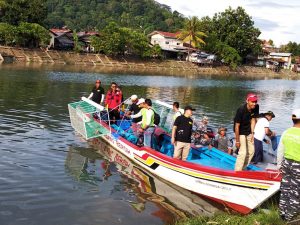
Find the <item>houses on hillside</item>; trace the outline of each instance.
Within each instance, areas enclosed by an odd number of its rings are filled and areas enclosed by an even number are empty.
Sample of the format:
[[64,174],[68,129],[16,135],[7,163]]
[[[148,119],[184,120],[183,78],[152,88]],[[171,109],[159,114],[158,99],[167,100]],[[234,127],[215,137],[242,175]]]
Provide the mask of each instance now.
[[[189,52],[191,57],[187,57],[189,60],[200,65],[211,64],[216,60],[216,56],[202,52],[198,49],[193,48],[189,43],[184,43],[182,40],[178,39],[179,32],[174,33],[161,31],[154,31],[148,35],[151,46],[159,45],[162,51],[164,58],[169,58],[185,60]],[[91,37],[96,36],[100,36],[98,32],[92,31],[74,33],[72,30],[65,28],[58,29],[54,28],[49,30],[51,37],[50,43],[48,47],[49,49],[66,50],[73,50],[76,44],[80,47],[80,51],[89,52],[93,52],[94,50],[93,46],[91,46]],[[298,71],[300,70],[300,58],[298,65],[296,62],[296,66],[292,64],[292,53],[283,53],[279,52],[279,48],[277,48],[268,41],[264,40],[262,42],[262,54],[257,56],[251,55],[247,56],[246,61],[249,65],[260,66],[265,66],[265,67],[276,71],[282,68],[287,69],[292,69]]]
[[64,28],[59,29],[53,28],[49,30],[51,38],[50,43],[48,47],[48,49],[64,50],[73,50],[75,46],[75,42],[74,37],[76,35],[78,39],[78,44],[81,51],[88,52],[93,52],[93,48],[91,45],[91,37],[94,36],[99,36],[99,33],[94,31],[80,32],[74,34],[72,30]]

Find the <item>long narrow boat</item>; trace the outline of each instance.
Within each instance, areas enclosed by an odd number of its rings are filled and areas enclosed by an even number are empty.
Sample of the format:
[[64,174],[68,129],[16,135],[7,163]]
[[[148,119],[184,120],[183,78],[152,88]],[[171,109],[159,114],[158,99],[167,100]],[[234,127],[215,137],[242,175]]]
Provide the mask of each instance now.
[[[205,196],[223,204],[230,208],[243,214],[247,214],[260,205],[278,191],[280,187],[281,175],[279,171],[258,167],[254,165],[250,165],[243,171],[234,172],[234,167],[236,158],[221,151],[215,148],[209,149],[206,147],[192,147],[189,155],[187,161],[183,161],[172,158],[174,148],[172,144],[168,132],[170,128],[170,121],[172,106],[157,100],[153,102],[153,106],[160,115],[161,119],[160,127],[156,127],[154,138],[156,141],[153,148],[135,146],[136,140],[130,130],[130,121],[119,121],[118,125],[110,125],[109,121],[104,120],[106,112],[103,107],[83,97],[81,101],[72,103],[68,105],[72,128],[86,139],[97,138],[101,138],[141,167],[158,177],[192,192],[196,194]],[[100,114],[100,117],[95,117],[95,114]]]

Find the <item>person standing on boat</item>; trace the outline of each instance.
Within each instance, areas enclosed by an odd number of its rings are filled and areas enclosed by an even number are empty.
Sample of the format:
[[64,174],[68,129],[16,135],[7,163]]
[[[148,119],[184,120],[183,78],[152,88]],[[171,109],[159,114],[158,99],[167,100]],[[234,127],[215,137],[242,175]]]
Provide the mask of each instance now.
[[[135,115],[139,113],[141,109],[137,104],[138,100],[139,100],[137,95],[132,95],[131,98],[130,97],[132,103],[129,109],[126,113],[126,116],[129,117],[131,116],[129,115]],[[140,123],[142,120],[142,116],[140,116],[140,117],[132,119],[131,127],[134,132],[135,135],[137,135],[138,123]]]
[[271,111],[267,111],[269,112],[262,114],[265,116],[263,117],[258,119],[258,120],[255,126],[254,133],[254,143],[255,151],[254,155],[252,159],[252,163],[255,164],[256,164],[263,161],[263,141],[269,144],[270,142],[265,139],[265,136],[274,137],[275,135],[275,133],[270,130],[269,125],[270,127],[270,122],[275,116],[273,112]]
[[111,121],[111,123],[115,123],[116,120],[120,120],[120,113],[122,101],[122,93],[121,91],[117,89],[117,84],[114,82],[111,83],[111,88],[107,93],[105,100],[105,104],[109,111],[109,118]]
[[88,99],[90,99],[95,102],[95,103],[100,104],[103,102],[104,98],[104,93],[105,95],[103,87],[101,86],[101,82],[98,78],[98,80],[96,80],[95,85],[92,90],[91,94],[89,95]]
[[287,221],[291,221],[294,217],[300,214],[300,150],[300,109],[297,109],[292,112],[292,119],[294,126],[284,131],[281,137],[277,152],[277,167],[281,170],[282,174],[282,180],[280,189],[281,191],[279,206],[280,215],[283,219]]
[[141,98],[137,103],[137,105],[141,108],[142,108],[139,113],[130,116],[132,119],[142,117],[141,126],[139,129],[139,135],[143,135],[144,139],[144,146],[152,147],[152,140],[153,134],[155,130],[154,117],[154,111],[152,108],[152,101],[149,99],[145,99]]
[[246,104],[245,104],[238,108],[234,120],[234,129],[236,141],[236,146],[238,150],[239,148],[238,155],[236,161],[235,167],[235,171],[241,171],[247,167],[251,161],[254,154],[254,130],[256,122],[256,118],[258,117],[259,113],[259,105],[257,104],[258,98],[254,93],[248,93],[246,100]]
[[173,157],[177,159],[181,159],[185,161],[187,159],[191,146],[191,140],[193,124],[193,120],[191,118],[192,115],[195,110],[190,106],[186,106],[184,110],[184,114],[182,115],[177,117],[174,123],[172,130],[172,137],[171,141],[174,146],[174,155]]
[[182,115],[183,114],[180,110],[179,107],[179,103],[178,102],[174,102],[173,105],[173,113],[174,111],[173,119],[173,123],[174,123],[177,117]]

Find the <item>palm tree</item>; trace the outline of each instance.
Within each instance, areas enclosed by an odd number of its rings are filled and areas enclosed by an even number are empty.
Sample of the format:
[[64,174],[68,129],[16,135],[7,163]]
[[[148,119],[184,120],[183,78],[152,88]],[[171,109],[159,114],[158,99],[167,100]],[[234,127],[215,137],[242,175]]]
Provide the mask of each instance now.
[[199,17],[194,16],[187,19],[184,29],[177,35],[177,38],[181,40],[185,43],[189,43],[188,55],[188,59],[189,61],[190,51],[190,46],[195,47],[201,44],[205,44],[204,39],[203,41],[202,37],[207,37],[207,35],[203,32],[199,31],[200,26],[200,22],[198,18]]

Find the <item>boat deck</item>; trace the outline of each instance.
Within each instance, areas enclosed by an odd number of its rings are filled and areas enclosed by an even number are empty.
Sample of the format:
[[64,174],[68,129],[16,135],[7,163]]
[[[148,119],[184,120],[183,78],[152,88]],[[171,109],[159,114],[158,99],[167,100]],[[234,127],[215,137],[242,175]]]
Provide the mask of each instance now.
[[[206,166],[217,168],[225,170],[234,170],[235,163],[237,158],[215,148],[209,149],[205,146],[200,147],[192,146],[187,160],[189,162],[201,165]],[[169,135],[162,131],[162,129],[156,129],[153,140],[153,149],[162,153],[168,156],[173,157],[174,147],[171,143],[171,139]],[[131,142],[135,143],[137,139],[134,135],[130,127],[130,123],[123,121],[120,125],[121,126],[111,125],[117,131],[117,135],[119,135]],[[248,171],[262,171],[266,169],[271,169],[269,164],[254,165],[250,164],[247,168]]]

